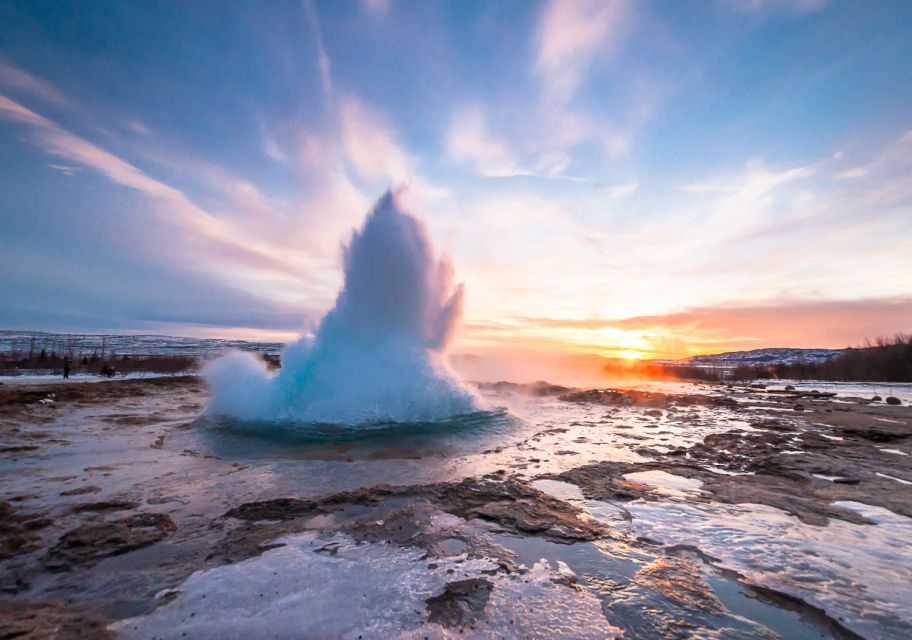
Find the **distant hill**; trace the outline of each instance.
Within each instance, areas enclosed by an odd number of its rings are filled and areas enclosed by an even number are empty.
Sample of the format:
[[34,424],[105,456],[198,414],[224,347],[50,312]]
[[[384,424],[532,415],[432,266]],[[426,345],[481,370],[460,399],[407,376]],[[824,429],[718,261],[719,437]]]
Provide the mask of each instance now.
[[44,349],[48,354],[90,356],[94,353],[121,356],[211,356],[233,350],[279,353],[285,345],[281,343],[218,339],[191,338],[156,335],[120,335],[66,334],[42,332],[0,330],[0,357],[23,357],[31,353],[36,355]]
[[754,366],[777,365],[783,364],[790,365],[801,363],[815,363],[822,362],[843,354],[847,349],[816,349],[794,348],[767,348],[744,351],[738,351],[709,355],[694,356],[683,361],[689,364],[705,366]]

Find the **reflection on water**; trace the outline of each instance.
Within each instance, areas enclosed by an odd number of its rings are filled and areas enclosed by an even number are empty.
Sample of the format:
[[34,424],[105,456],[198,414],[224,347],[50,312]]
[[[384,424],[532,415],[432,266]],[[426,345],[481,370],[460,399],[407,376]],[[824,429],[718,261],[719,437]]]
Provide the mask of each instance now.
[[646,640],[661,637],[696,637],[708,639],[765,638],[813,639],[833,637],[820,626],[796,613],[765,603],[732,576],[726,576],[707,564],[695,553],[684,551],[667,553],[660,547],[632,546],[623,541],[603,540],[565,545],[534,537],[521,538],[507,535],[495,535],[495,542],[515,553],[517,561],[530,567],[542,557],[564,561],[578,575],[580,585],[600,599],[606,616],[613,624],[623,629],[625,638]]
[[912,536],[912,520],[882,508],[849,502],[833,504],[857,511],[876,525],[859,525],[832,518],[825,527],[804,524],[794,516],[766,505],[702,503],[680,500],[658,502],[633,501],[626,506],[633,515],[633,531],[638,535],[676,545],[691,545],[718,559],[720,565],[737,571],[753,583],[798,596],[824,610],[868,638],[884,640],[907,637],[911,622],[909,610],[912,557],[908,544]]

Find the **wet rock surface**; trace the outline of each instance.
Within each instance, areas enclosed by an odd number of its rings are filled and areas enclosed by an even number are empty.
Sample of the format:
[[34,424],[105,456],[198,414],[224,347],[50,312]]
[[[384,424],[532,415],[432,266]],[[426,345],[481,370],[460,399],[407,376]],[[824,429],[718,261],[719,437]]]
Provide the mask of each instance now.
[[419,493],[427,493],[443,510],[467,519],[478,518],[496,523],[506,530],[521,534],[536,534],[558,542],[569,542],[581,540],[591,540],[606,532],[602,527],[581,520],[579,509],[565,502],[558,500],[516,480],[497,481],[469,478],[459,483],[443,483],[422,489]]
[[[288,545],[287,536],[314,535],[313,555],[336,559],[341,535],[352,544],[383,547],[416,554],[428,571],[448,572],[438,588],[422,594],[417,606],[428,623],[472,638],[473,627],[489,619],[501,585],[523,580],[540,557],[551,559],[551,579],[566,588],[597,594],[607,620],[633,638],[773,638],[776,617],[794,611],[811,626],[792,621],[805,635],[777,630],[778,637],[858,637],[829,612],[801,597],[752,584],[740,575],[717,574],[712,557],[699,555],[698,547],[676,548],[630,534],[635,504],[769,505],[821,530],[832,522],[878,527],[860,511],[832,504],[848,501],[881,507],[911,517],[908,481],[912,483],[912,417],[907,406],[807,392],[769,393],[767,389],[700,389],[695,394],[629,390],[577,390],[555,385],[497,383],[488,390],[548,407],[548,417],[528,426],[517,423],[473,451],[419,434],[405,434],[390,444],[243,440],[238,447],[192,421],[206,403],[199,380],[191,378],[45,386],[40,389],[3,388],[0,412],[0,462],[15,480],[0,498],[0,587],[8,596],[2,623],[23,637],[58,637],[37,622],[45,618],[60,629],[78,629],[76,637],[105,637],[105,622],[148,613],[179,595],[155,599],[163,589],[177,589],[193,572],[237,565]],[[540,478],[558,479],[580,488],[580,499],[538,489]],[[642,473],[666,473],[685,482],[671,492]],[[584,498],[618,506],[614,511],[591,512]],[[66,606],[37,601],[45,596],[66,598]],[[753,594],[732,598],[733,584]],[[765,602],[766,614],[743,600]],[[460,566],[485,567],[463,576]],[[454,440],[479,437],[469,430]],[[268,454],[248,455],[261,445]]]
[[[836,518],[857,524],[871,524],[868,520],[854,511],[831,506],[821,494],[825,485],[762,474],[751,476],[719,476],[698,467],[677,466],[645,463],[644,467],[663,470],[682,477],[701,480],[703,484],[699,491],[705,491],[707,495],[696,495],[691,498],[696,501],[705,500],[731,504],[764,504],[791,514],[808,524],[825,526],[830,518]],[[651,488],[644,497],[654,499],[657,493]],[[628,471],[643,471],[643,466]]]
[[92,563],[106,557],[122,554],[157,542],[167,537],[176,530],[176,526],[170,517],[164,514],[152,513],[146,513],[130,516],[125,518],[80,526],[64,534],[48,552],[44,559],[44,566],[50,571],[69,571],[75,566]]
[[[704,632],[707,619],[727,631],[724,637],[745,640],[752,638],[772,640],[778,636],[766,629],[747,625],[733,616],[714,593],[697,562],[685,556],[669,555],[658,558],[640,569],[630,583],[615,593],[608,606],[612,614],[627,621],[625,637],[645,640],[660,638],[683,640],[699,636]],[[661,601],[661,610],[656,610],[655,603]]]
[[39,538],[37,532],[51,524],[48,518],[36,515],[25,515],[16,511],[9,502],[0,502],[0,559],[10,558],[19,553],[25,553],[34,549]]
[[[603,462],[582,466],[553,477],[578,485],[589,498],[610,501],[659,498],[662,494],[655,487],[625,478],[625,474],[653,470],[698,480],[704,483],[691,499],[735,503],[762,503],[793,514],[808,524],[823,525],[833,517],[856,523],[868,522],[855,512],[831,506],[833,502],[852,501],[881,506],[899,514],[912,516],[912,501],[896,488],[897,482],[884,474],[912,482],[912,464],[909,456],[899,456],[884,452],[872,445],[871,431],[878,432],[880,427],[867,430],[859,428],[841,429],[839,440],[813,432],[802,432],[776,421],[756,423],[758,431],[711,434],[697,445],[664,453],[651,450],[640,451],[654,459],[641,463]],[[896,426],[894,434],[912,434],[912,428]]]
[[74,610],[63,603],[51,601],[45,602],[20,599],[0,599],[0,638],[6,639],[41,640],[106,640],[113,639],[114,635],[106,630],[109,621],[100,616],[82,611]]
[[538,381],[533,383],[521,384],[503,381],[493,383],[484,382],[474,383],[477,389],[488,391],[492,391],[500,393],[516,393],[520,394],[540,397],[549,396],[558,396],[575,390],[565,386],[552,384],[545,381]]
[[447,583],[443,593],[425,600],[428,610],[428,620],[446,627],[461,627],[471,624],[480,617],[487,605],[493,585],[490,581],[482,578],[471,578]]
[[[461,482],[402,487],[378,486],[311,499],[283,498],[242,504],[230,510],[212,523],[216,528],[229,530],[210,557],[235,562],[270,548],[269,542],[282,534],[313,528],[313,522],[323,529],[331,529],[324,518],[331,516],[346,516],[352,520],[340,519],[336,528],[361,540],[381,541],[433,550],[439,539],[419,533],[432,512],[439,511],[466,520],[478,519],[496,526],[495,530],[520,535],[535,535],[560,543],[591,540],[609,533],[605,528],[580,518],[582,512],[579,508],[548,495],[516,479],[499,480],[469,477]],[[242,520],[241,526],[231,527],[231,520]]]
[[599,389],[591,389],[583,391],[573,391],[559,396],[558,399],[566,402],[598,404],[608,406],[627,406],[657,408],[704,406],[724,407],[736,410],[739,406],[735,400],[725,396],[694,394],[670,394],[635,390]]

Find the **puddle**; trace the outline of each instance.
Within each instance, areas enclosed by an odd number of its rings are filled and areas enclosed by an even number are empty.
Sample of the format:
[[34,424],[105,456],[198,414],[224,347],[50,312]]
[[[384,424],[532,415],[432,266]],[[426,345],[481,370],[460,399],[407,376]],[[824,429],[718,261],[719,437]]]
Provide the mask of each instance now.
[[648,485],[674,495],[679,495],[691,492],[698,491],[703,484],[701,480],[682,477],[659,470],[649,470],[651,471],[636,472],[624,474],[623,477],[630,481]]

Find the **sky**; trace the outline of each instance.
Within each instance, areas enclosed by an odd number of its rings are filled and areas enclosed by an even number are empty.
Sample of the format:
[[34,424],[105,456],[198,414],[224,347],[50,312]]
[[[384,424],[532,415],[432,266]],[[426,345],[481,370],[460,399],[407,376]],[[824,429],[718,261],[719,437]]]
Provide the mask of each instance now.
[[85,332],[121,332],[284,340],[309,332],[332,305],[341,284],[341,247],[384,191],[404,184],[406,205],[427,222],[438,248],[450,256],[466,292],[464,321],[454,349],[461,354],[540,352],[664,358],[773,346],[842,347],[912,326],[912,2],[797,0],[415,2],[402,0],[234,2],[76,3],[6,0],[0,14],[0,328]]

